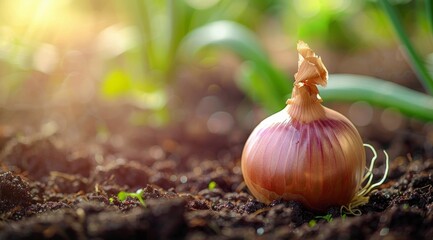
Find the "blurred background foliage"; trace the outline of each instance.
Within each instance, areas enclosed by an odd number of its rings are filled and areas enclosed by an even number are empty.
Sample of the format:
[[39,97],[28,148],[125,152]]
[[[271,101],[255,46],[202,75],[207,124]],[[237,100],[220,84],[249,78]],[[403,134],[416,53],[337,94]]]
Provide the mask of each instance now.
[[[406,63],[406,58],[398,53],[398,43],[384,11],[376,1],[364,0],[268,0],[166,0],[55,0],[16,0],[12,1],[0,1],[0,109],[15,109],[42,108],[53,105],[90,104],[95,101],[120,102],[133,105],[136,109],[134,116],[129,116],[131,123],[163,126],[185,116],[172,109],[182,107],[177,92],[189,92],[179,81],[182,72],[194,69],[208,70],[230,59],[238,59],[230,51],[214,48],[207,48],[194,57],[185,59],[181,52],[185,52],[185,40],[202,27],[223,20],[238,24],[248,30],[249,38],[257,49],[247,49],[245,60],[252,56],[261,58],[261,65],[254,61],[247,61],[240,67],[240,61],[234,61],[235,68],[242,67],[238,77],[251,80],[246,83],[239,82],[241,89],[246,91],[242,84],[254,85],[257,90],[263,87],[263,73],[250,70],[256,68],[272,69],[274,75],[268,77],[280,79],[274,87],[282,97],[290,96],[290,79],[296,71],[296,43],[300,39],[306,42],[322,56],[331,73],[352,73],[381,78],[421,92],[425,92]],[[429,69],[433,71],[432,39],[424,2],[412,0],[389,0],[394,7],[410,39],[426,61]],[[276,103],[269,94],[274,92],[264,92],[264,97],[252,98],[272,113],[285,102]],[[196,82],[206,83],[207,79],[192,75]],[[244,45],[240,42],[230,47],[243,50]],[[356,106],[362,110],[367,104],[358,101]]]

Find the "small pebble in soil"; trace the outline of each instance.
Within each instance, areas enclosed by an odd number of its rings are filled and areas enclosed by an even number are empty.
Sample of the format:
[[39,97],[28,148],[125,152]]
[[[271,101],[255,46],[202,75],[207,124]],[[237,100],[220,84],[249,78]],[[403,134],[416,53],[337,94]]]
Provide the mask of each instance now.
[[258,236],[259,235],[263,235],[264,233],[264,228],[261,227],[256,230]]
[[381,235],[379,236],[386,236],[389,232],[389,228],[385,228],[387,227],[381,229],[379,234]]

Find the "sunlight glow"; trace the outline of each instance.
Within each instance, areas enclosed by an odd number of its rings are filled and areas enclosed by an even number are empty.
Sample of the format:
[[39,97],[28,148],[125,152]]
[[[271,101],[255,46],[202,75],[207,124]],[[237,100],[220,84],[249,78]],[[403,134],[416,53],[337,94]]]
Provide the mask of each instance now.
[[20,28],[20,27],[25,29],[23,38],[28,38],[36,33],[38,30],[46,28],[59,22],[59,20],[67,18],[64,13],[67,12],[68,6],[71,1],[69,0],[58,0],[54,1],[44,0],[38,0],[30,1],[22,0],[8,2],[3,8],[9,10],[2,13],[8,16],[7,18],[13,26]]

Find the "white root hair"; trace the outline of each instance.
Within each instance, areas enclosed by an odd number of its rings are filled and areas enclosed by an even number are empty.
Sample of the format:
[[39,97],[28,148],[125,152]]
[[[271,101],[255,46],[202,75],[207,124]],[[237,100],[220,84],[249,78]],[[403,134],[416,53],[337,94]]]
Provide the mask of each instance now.
[[358,216],[362,214],[358,207],[368,203],[370,193],[377,191],[377,187],[381,185],[386,179],[389,169],[389,157],[386,151],[383,150],[385,157],[385,163],[386,165],[384,174],[381,180],[373,184],[372,185],[373,176],[372,169],[373,171],[374,164],[377,158],[377,153],[373,146],[369,144],[364,144],[364,147],[368,147],[372,151],[374,155],[371,161],[370,165],[362,179],[360,188],[355,194],[351,201],[348,205],[343,205],[340,209],[341,213],[345,213],[354,215]]

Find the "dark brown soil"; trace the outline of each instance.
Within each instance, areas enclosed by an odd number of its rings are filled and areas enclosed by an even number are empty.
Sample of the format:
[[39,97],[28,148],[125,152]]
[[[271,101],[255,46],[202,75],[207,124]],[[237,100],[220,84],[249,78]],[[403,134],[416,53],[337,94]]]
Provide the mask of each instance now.
[[[108,140],[72,144],[65,141],[66,137],[59,133],[45,134],[41,132],[25,134],[13,131],[1,136],[0,207],[0,239],[222,239],[396,239],[433,239],[433,158],[392,157],[389,178],[379,190],[371,195],[370,202],[361,208],[362,216],[341,215],[339,207],[331,208],[323,213],[315,213],[306,209],[299,203],[291,201],[275,201],[268,205],[256,201],[249,193],[243,182],[240,167],[240,157],[243,141],[248,133],[243,133],[238,136],[230,134],[223,139],[217,136],[206,142],[200,142],[180,131],[156,130],[135,127],[126,131],[123,139],[113,133]],[[134,191],[143,187],[146,207],[142,206],[137,199],[129,198],[123,203],[116,198],[119,191]],[[382,174],[384,166],[382,161],[375,174]],[[216,188],[209,189],[209,182],[216,182]],[[200,147],[208,144],[209,148]],[[142,134],[131,134],[138,131]]]

